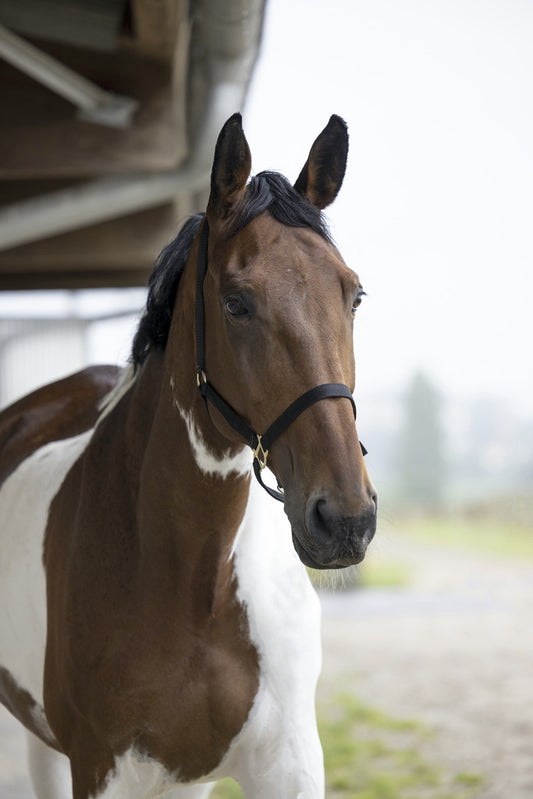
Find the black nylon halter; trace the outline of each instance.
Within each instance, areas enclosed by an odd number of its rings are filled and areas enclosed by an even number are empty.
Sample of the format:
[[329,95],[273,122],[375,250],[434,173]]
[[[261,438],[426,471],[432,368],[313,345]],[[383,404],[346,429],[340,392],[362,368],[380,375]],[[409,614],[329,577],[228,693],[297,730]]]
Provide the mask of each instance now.
[[[205,217],[200,237],[198,255],[196,279],[196,362],[198,390],[207,407],[208,402],[214,405],[233,429],[247,442],[252,449],[254,458],[253,463],[255,476],[263,488],[274,498],[283,502],[284,498],[282,491],[270,488],[262,481],[262,472],[266,465],[270,448],[275,441],[303,411],[320,400],[333,397],[343,397],[350,400],[355,418],[356,408],[352,393],[347,385],[339,383],[328,383],[319,385],[306,392],[297,399],[274,421],[263,435],[257,434],[249,425],[226,401],[207,380],[205,357],[205,309],[203,288],[208,262],[208,246],[209,226]],[[360,444],[363,456],[367,450]]]

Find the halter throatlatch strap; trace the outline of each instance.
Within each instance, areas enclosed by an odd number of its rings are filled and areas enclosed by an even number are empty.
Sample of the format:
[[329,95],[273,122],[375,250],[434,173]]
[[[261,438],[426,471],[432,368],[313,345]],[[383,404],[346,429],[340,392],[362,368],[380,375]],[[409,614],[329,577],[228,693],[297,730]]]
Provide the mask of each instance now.
[[[198,390],[206,405],[210,403],[220,412],[228,423],[250,446],[254,455],[253,465],[255,476],[263,488],[274,498],[283,502],[284,496],[281,490],[272,489],[263,482],[262,471],[267,465],[269,451],[275,441],[298,417],[301,413],[317,402],[327,398],[347,398],[351,403],[355,420],[356,416],[356,407],[351,391],[347,385],[339,383],[327,383],[314,387],[299,397],[274,421],[263,435],[257,434],[248,424],[224,399],[208,381],[206,372],[205,355],[205,309],[203,293],[203,284],[207,269],[207,258],[209,227],[205,217],[200,236],[196,280],[196,362]],[[367,450],[360,444],[364,456]]]
[[205,348],[205,311],[203,290],[203,286],[208,264],[208,247],[209,225],[206,217],[204,217],[203,227],[200,235],[196,276],[195,324],[196,330],[196,359],[197,381],[199,387],[202,380],[206,381]]

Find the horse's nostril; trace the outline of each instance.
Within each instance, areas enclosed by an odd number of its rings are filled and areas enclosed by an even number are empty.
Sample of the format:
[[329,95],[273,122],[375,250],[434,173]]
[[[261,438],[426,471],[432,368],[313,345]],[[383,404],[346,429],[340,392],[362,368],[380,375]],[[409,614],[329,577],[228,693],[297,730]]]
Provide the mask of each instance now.
[[347,513],[342,511],[335,502],[323,496],[310,499],[307,505],[305,519],[308,532],[313,538],[317,545],[328,545],[340,536],[349,537],[353,536],[358,537],[363,535],[369,526],[375,523],[377,512],[377,494],[374,490],[367,498],[364,504],[357,513]]
[[[374,535],[376,527],[376,512],[377,494],[368,493],[358,497],[354,508],[347,500],[343,502],[336,498],[325,493],[309,498],[305,510],[305,529],[303,537],[299,539],[298,553],[305,564],[317,568],[340,568],[360,562],[364,557],[367,547]],[[305,559],[301,556],[304,551]]]
[[308,504],[306,521],[308,530],[315,539],[324,541],[331,539],[331,526],[329,522],[327,510],[327,504],[326,500],[321,498],[311,500]]

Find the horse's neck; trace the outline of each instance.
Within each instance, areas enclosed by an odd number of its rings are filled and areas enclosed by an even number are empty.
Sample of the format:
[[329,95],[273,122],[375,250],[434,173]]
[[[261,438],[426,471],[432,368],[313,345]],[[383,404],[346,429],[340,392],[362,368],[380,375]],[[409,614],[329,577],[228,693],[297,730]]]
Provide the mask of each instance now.
[[[168,580],[197,581],[202,573],[224,582],[233,544],[246,508],[249,487],[250,453],[231,446],[214,430],[194,385],[188,386],[194,377],[194,368],[170,348],[165,354],[155,352],[149,355],[132,393],[128,415],[127,436],[133,478],[137,483],[137,528],[139,539],[140,568],[161,585],[164,572]],[[217,589],[214,583],[205,586],[207,591],[213,593]]]

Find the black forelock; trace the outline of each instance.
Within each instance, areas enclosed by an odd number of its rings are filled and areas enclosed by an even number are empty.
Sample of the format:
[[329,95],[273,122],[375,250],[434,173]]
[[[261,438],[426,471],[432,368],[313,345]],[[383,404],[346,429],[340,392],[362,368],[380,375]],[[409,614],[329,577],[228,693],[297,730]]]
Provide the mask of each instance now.
[[308,227],[326,240],[331,241],[330,235],[323,216],[320,211],[299,194],[284,176],[277,172],[265,171],[253,177],[248,184],[242,202],[242,206],[237,209],[237,215],[233,224],[230,228],[230,236],[243,229],[246,225],[260,214],[267,210],[275,220],[290,227]]
[[[204,214],[195,214],[188,219],[174,240],[165,247],[158,257],[149,280],[147,303],[133,341],[131,360],[138,369],[152,349],[164,349],[167,343],[178,285]],[[307,227],[328,241],[332,241],[322,213],[298,193],[284,176],[276,172],[264,171],[253,177],[248,183],[241,202],[229,224],[228,235],[234,236],[261,213],[268,211],[275,220],[289,227]]]

